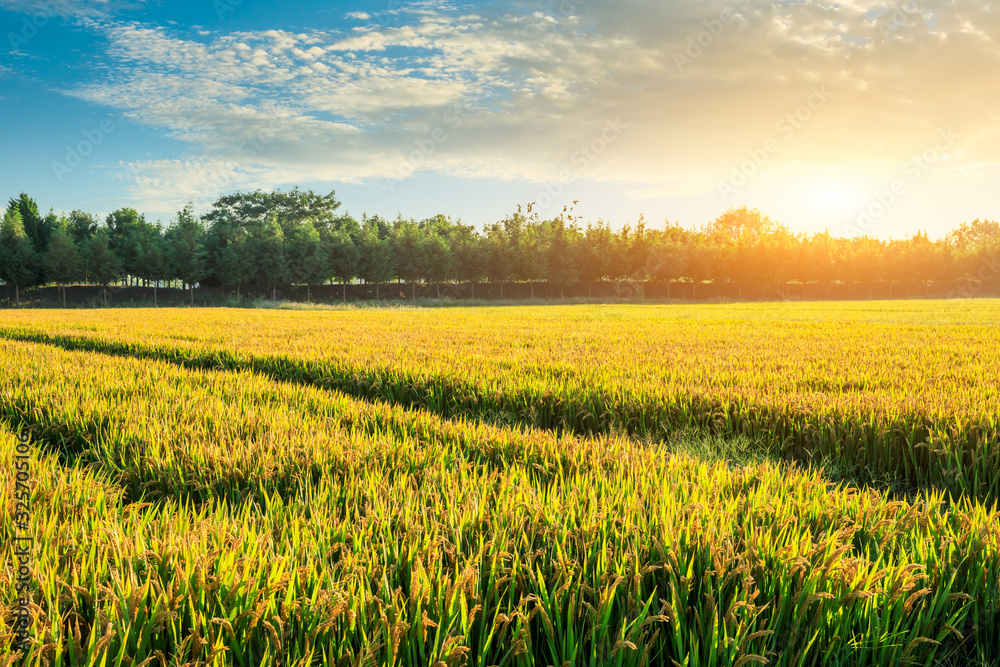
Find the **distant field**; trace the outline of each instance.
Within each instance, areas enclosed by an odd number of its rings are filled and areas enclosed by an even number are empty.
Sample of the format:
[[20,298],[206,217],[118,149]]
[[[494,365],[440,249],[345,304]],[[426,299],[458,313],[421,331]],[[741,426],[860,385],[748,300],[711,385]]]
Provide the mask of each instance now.
[[[993,505],[1000,496],[1000,301],[976,301],[670,306],[578,306],[314,311],[196,310],[4,311],[0,317],[0,479],[10,504],[16,496],[13,431],[31,432],[36,646],[12,664],[401,665],[791,665],[996,664],[1000,657],[1000,521]],[[5,568],[0,575],[6,635],[14,612],[13,520],[4,515]],[[882,490],[830,484],[831,479],[878,484]]]

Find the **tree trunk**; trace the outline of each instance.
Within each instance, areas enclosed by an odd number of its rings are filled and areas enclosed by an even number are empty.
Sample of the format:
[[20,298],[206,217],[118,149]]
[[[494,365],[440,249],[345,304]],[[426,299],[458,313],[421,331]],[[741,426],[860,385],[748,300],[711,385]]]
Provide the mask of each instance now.
[[154,293],[154,307],[158,307],[158,281],[154,281],[153,283]]
[[502,281],[500,284],[500,299],[503,300],[503,288],[504,284]]
[[272,301],[276,301],[276,286],[272,286]]
[[102,286],[103,305],[107,308],[107,285]]
[[63,305],[64,309],[67,307],[66,290],[65,285],[61,285]]
[[416,298],[415,295],[415,283],[414,281],[411,285],[412,300],[416,301],[415,300]]
[[592,281],[588,281],[588,299],[592,299]]
[[379,283],[376,283],[376,301],[380,301],[379,288]]
[[616,283],[617,298],[621,300],[621,284],[620,280]]
[[530,289],[530,294],[532,299],[534,299],[534,295],[533,286],[534,285],[533,281],[529,281]]
[[695,301],[697,300],[697,294],[696,290],[697,286],[697,281],[694,281],[692,285],[693,289],[692,290],[692,300]]
[[440,284],[438,283],[437,282],[436,287],[437,298],[440,300],[441,296],[440,293]]
[[193,284],[189,284],[190,302],[192,307],[194,307],[194,301]]
[[343,284],[343,301],[346,302],[347,298],[347,284],[346,280]]
[[18,307],[19,305],[19,288],[18,284],[15,283],[15,287],[16,303]]
[[475,298],[475,281],[471,281],[471,297],[473,301]]
[[667,298],[669,302],[671,298],[670,292],[671,288],[671,281],[667,280]]

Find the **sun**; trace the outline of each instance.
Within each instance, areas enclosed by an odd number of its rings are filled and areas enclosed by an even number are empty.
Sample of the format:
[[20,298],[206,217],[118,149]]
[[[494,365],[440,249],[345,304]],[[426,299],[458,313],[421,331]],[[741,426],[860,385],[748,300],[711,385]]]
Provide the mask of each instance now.
[[821,184],[813,187],[809,195],[810,202],[814,208],[831,211],[838,211],[850,208],[856,198],[856,193],[850,188],[846,186],[837,184]]

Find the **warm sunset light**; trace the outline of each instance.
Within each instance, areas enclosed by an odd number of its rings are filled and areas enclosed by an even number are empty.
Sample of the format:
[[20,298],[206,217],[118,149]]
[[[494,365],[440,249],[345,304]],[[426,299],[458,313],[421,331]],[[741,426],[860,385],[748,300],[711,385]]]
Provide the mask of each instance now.
[[815,186],[808,195],[816,209],[836,215],[845,215],[851,211],[860,196],[858,191],[848,186],[833,184]]
[[0,667],[1000,667],[1000,3],[995,0],[0,0]]
[[[749,0],[678,2],[552,0],[540,3],[357,2],[326,6],[294,1],[278,15],[249,0],[169,2],[2,0],[5,50],[0,59],[5,148],[19,159],[0,168],[8,190],[29,192],[58,211],[80,207],[103,214],[127,204],[165,222],[190,199],[200,211],[220,194],[240,189],[304,186],[338,191],[349,212],[425,217],[441,212],[480,226],[509,212],[515,202],[541,202],[547,215],[576,200],[578,214],[620,226],[644,213],[647,220],[702,224],[735,204],[760,208],[797,231],[848,230],[876,191],[899,179],[907,190],[867,232],[886,239],[922,229],[937,237],[974,218],[1000,218],[996,107],[1000,104],[997,12],[987,3],[967,1],[792,3]],[[804,198],[796,196],[794,182],[806,172],[813,184]],[[854,184],[847,193],[835,179],[848,171]]]

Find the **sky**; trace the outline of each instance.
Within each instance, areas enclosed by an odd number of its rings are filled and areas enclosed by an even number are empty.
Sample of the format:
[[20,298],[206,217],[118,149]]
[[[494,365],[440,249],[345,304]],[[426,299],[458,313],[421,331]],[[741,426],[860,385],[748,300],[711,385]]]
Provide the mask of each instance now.
[[85,210],[100,216],[125,205],[167,225],[187,201],[204,212],[218,196],[239,190],[308,188],[336,193],[347,213],[422,218],[441,213],[475,226],[501,219],[529,201],[544,219],[569,207],[584,220],[604,220],[615,228],[638,221],[700,226],[734,206],[756,207],[794,231],[900,238],[923,230],[935,238],[974,218],[1000,219],[1000,13],[986,0],[727,0],[548,0],[469,3],[397,0],[330,2],[234,0],[0,0],[0,197],[27,192],[47,211]]

